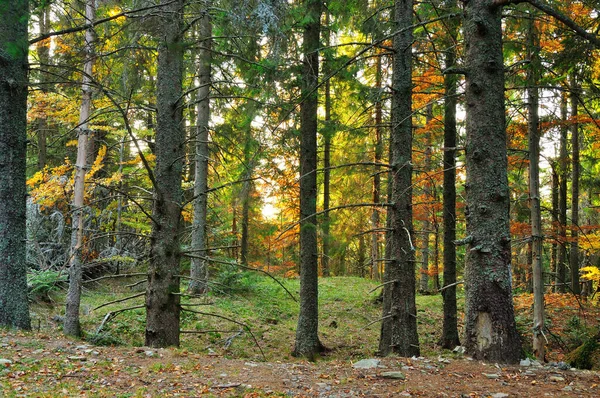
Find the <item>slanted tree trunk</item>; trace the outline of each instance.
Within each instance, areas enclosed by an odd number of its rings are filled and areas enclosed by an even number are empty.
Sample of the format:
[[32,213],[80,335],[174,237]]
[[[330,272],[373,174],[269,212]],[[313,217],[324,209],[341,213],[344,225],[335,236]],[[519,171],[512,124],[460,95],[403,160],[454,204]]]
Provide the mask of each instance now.
[[[88,123],[91,114],[92,98],[92,78],[94,62],[94,45],[95,33],[91,26],[86,30],[84,51],[85,55],[84,74],[82,78],[82,94],[78,127],[76,130],[78,134],[77,153],[75,168],[75,176],[73,192],[72,210],[71,237],[69,265],[69,286],[66,299],[66,306],[63,331],[67,335],[79,337],[81,333],[79,312],[80,308],[83,266],[81,253],[83,248],[84,226],[84,215],[85,177],[88,166],[88,146],[91,134]],[[95,19],[95,0],[87,0],[85,6],[86,23],[92,23]]]
[[535,11],[530,14],[528,37],[529,66],[528,71],[528,86],[527,90],[528,104],[529,165],[529,193],[531,217],[531,250],[533,295],[534,299],[533,318],[533,351],[538,361],[543,362],[545,358],[545,346],[543,333],[545,325],[544,298],[544,282],[542,270],[542,252],[543,246],[540,191],[539,184],[539,167],[540,145],[539,114],[538,115],[539,101],[538,78],[541,66],[539,55],[539,38],[535,23]]
[[148,271],[148,284],[146,292],[146,320],[145,345],[152,347],[178,346],[180,325],[180,296],[176,294],[180,291],[180,236],[182,201],[181,181],[185,154],[185,133],[183,128],[182,99],[183,59],[184,48],[182,40],[184,0],[161,0],[160,23],[158,54],[157,89],[156,164],[154,172],[155,188],[152,213],[153,221],[150,243],[150,255]]
[[392,353],[407,357],[420,354],[417,330],[417,318],[415,298],[416,279],[415,274],[415,254],[412,214],[412,165],[411,161],[412,147],[412,58],[413,31],[409,28],[413,22],[413,0],[401,0],[394,3],[395,18],[393,30],[402,32],[393,37],[394,58],[393,63],[392,94],[392,134],[391,138],[392,194],[391,198],[392,208],[389,214],[391,234],[390,239],[390,257],[386,266],[383,305],[383,316],[378,353],[385,355]]
[[28,29],[29,2],[25,0],[13,0],[2,3],[0,14],[0,238],[0,327],[30,329],[31,325],[30,320],[27,293],[25,242],[26,242],[26,184],[27,98],[28,68]]
[[579,125],[577,122],[578,110],[578,87],[576,77],[572,75],[571,82],[571,93],[570,97],[571,113],[572,122],[571,127],[572,165],[572,171],[571,186],[572,190],[571,203],[571,239],[569,257],[569,261],[571,272],[571,287],[572,293],[577,295],[581,293],[579,273],[579,251],[578,247],[579,223],[579,186],[580,170]]
[[465,335],[464,344],[468,353],[477,359],[510,363],[519,361],[521,353],[521,345],[515,322],[512,297],[510,219],[509,211],[510,201],[507,173],[507,155],[505,122],[504,71],[502,45],[502,7],[495,6],[493,0],[472,0],[465,3],[464,28],[466,48],[466,125],[466,199],[467,203],[466,216],[468,240],[465,275],[466,288],[465,309]]
[[[191,248],[194,254],[200,257],[206,256],[207,242],[206,236],[208,180],[208,161],[210,156],[208,142],[209,137],[211,66],[212,58],[211,50],[212,44],[212,26],[209,13],[205,13],[199,22],[199,37],[201,45],[197,53],[198,81],[200,87],[197,94],[195,151],[194,162],[195,166],[194,179],[194,217],[192,225],[193,229]],[[192,257],[191,262],[190,274],[191,278],[188,289],[193,294],[202,294],[208,290],[208,265],[206,260],[202,258]]]
[[[331,174],[330,170],[331,162],[331,144],[333,132],[331,122],[331,112],[332,108],[331,91],[331,82],[329,78],[325,82],[325,119],[323,137],[323,165],[324,169],[323,188],[323,212],[324,210],[322,225],[322,248],[321,265],[322,275],[326,277],[330,276],[330,225],[331,221],[329,212],[330,204],[330,186]],[[330,46],[330,33],[331,29],[330,22],[330,14],[327,10],[325,24],[326,24],[325,35],[326,46]],[[325,75],[329,76],[329,63],[325,61],[324,65]]]
[[[443,348],[452,349],[460,344],[457,322],[456,273],[456,249],[455,245],[456,235],[456,145],[457,128],[456,123],[457,90],[458,76],[447,72],[444,76],[445,99],[444,104],[444,143],[443,166],[443,222],[444,226],[443,247],[443,288],[442,292],[444,317],[443,322],[442,335],[440,341]],[[450,68],[455,65],[456,57],[455,43],[457,32],[457,22],[450,20],[447,45],[445,56],[445,67]],[[456,7],[456,0],[451,0],[447,7],[453,11]]]
[[[381,91],[382,89],[382,54],[376,57],[376,82],[375,87],[378,93],[378,97],[375,106],[375,152],[374,159],[375,163],[381,163],[383,155],[383,139],[382,135],[383,131],[383,108]],[[381,280],[380,265],[379,235],[380,221],[380,208],[373,207],[371,215],[371,227],[373,231],[371,235],[371,278],[377,280]],[[381,175],[379,171],[379,167],[377,167],[376,172],[373,178],[373,193],[372,197],[374,205],[381,202]]]
[[567,98],[563,95],[561,101],[561,115],[562,123],[560,131],[559,168],[559,177],[560,181],[559,188],[559,239],[557,265],[556,278],[555,283],[556,291],[562,293],[566,293],[566,278],[567,244],[566,235],[567,213],[567,190],[568,168],[568,161],[567,138],[568,133],[567,124]]
[[305,0],[307,20],[304,26],[303,41],[303,68],[301,118],[300,179],[300,310],[296,332],[294,355],[306,357],[312,361],[323,348],[318,337],[318,254],[316,208],[317,196],[317,119],[318,97],[316,88],[318,84],[320,23],[322,4],[321,0]]

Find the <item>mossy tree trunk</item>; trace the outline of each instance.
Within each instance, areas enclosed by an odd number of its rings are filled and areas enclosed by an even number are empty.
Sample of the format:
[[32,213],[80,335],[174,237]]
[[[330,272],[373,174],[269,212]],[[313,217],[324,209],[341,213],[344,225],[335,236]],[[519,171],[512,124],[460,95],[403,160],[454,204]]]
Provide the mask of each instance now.
[[180,326],[180,298],[178,294],[180,290],[180,261],[181,257],[180,242],[182,199],[181,181],[185,154],[185,133],[183,128],[182,97],[183,60],[184,49],[182,33],[184,0],[162,0],[160,27],[158,55],[157,90],[156,162],[154,172],[155,186],[153,210],[152,211],[153,223],[150,244],[150,256],[148,272],[148,284],[146,292],[146,320],[145,345],[154,347],[178,346]]
[[318,255],[316,210],[317,194],[317,119],[318,97],[317,89],[319,64],[320,30],[320,21],[323,5],[321,0],[305,0],[307,17],[304,27],[302,50],[304,55],[303,68],[301,117],[300,180],[300,310],[296,332],[294,355],[306,357],[313,360],[323,348],[318,337]]
[[28,26],[29,4],[28,0],[12,0],[1,3],[0,12],[0,326],[14,328],[31,329],[27,293],[25,245],[26,237],[26,184],[27,98],[28,70]]
[[495,6],[493,0],[472,0],[465,3],[464,28],[466,48],[466,139],[466,198],[467,204],[466,215],[468,240],[465,276],[466,287],[465,310],[465,335],[464,344],[468,353],[475,358],[512,364],[520,359],[521,345],[516,328],[512,298],[510,217],[509,212],[510,200],[507,173],[507,155],[505,121],[504,72],[502,45],[502,7]]
[[401,0],[394,3],[395,18],[393,31],[401,31],[393,39],[394,56],[393,61],[392,94],[392,105],[391,112],[392,122],[391,145],[392,188],[391,197],[392,207],[389,213],[391,234],[389,242],[390,246],[390,257],[386,265],[383,304],[383,317],[380,336],[379,353],[384,356],[393,353],[406,357],[418,356],[420,352],[417,330],[417,319],[415,299],[416,278],[415,273],[415,253],[412,214],[412,173],[413,169],[411,161],[412,145],[412,57],[413,31],[409,28],[413,22],[413,0]]

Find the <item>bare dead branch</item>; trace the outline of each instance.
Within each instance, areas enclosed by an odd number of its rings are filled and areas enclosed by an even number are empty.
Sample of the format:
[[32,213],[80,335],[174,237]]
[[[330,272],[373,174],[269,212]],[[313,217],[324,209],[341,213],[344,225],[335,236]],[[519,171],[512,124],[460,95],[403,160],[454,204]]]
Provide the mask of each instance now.
[[252,268],[236,262],[232,262],[223,260],[220,260],[213,258],[205,256],[201,256],[190,254],[182,254],[185,256],[191,258],[196,258],[211,262],[227,265],[231,265],[248,270],[262,273],[266,275],[270,278],[274,280],[278,285],[282,287],[285,291],[294,301],[298,302],[297,298],[283,285],[281,281],[280,281],[268,272],[258,268]]
[[210,316],[226,320],[241,326],[246,329],[253,339],[261,354],[264,360],[266,361],[266,357],[255,336],[249,326],[243,323],[231,318],[221,315],[212,313],[208,313],[189,309],[185,308],[182,308],[182,311],[190,312],[193,313],[206,316]]
[[107,275],[93,279],[87,280],[82,283],[90,283],[95,282],[106,279],[122,278],[138,276],[145,276],[148,274],[144,273],[134,273],[130,274],[126,274],[112,275]]
[[124,298],[115,300],[105,303],[102,304],[92,309],[92,311],[94,311],[98,309],[109,305],[126,301],[139,297],[147,295],[145,294],[147,293],[143,292]]
[[119,314],[126,311],[143,308],[146,306],[144,305],[136,305],[138,306],[134,306],[121,309],[113,311],[107,313],[103,319],[103,320],[99,326],[96,331],[96,334],[100,334],[101,331],[107,322],[111,320]]

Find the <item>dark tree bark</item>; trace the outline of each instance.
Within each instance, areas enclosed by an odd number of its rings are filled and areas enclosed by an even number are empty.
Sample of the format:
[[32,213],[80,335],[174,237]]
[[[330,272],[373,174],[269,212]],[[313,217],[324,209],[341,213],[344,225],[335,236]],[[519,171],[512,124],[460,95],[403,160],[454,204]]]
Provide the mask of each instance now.
[[294,355],[306,357],[312,361],[323,348],[318,337],[318,254],[316,208],[317,196],[317,117],[318,99],[317,86],[318,80],[320,36],[320,21],[322,10],[322,0],[305,0],[306,12],[309,18],[304,27],[303,42],[303,72],[301,116],[300,180],[300,310],[296,332]]
[[554,234],[551,249],[551,282],[554,282],[554,276],[557,272],[558,254],[558,245],[557,241],[559,232],[558,227],[559,222],[558,218],[559,206],[559,179],[557,171],[557,166],[556,161],[553,161],[551,166],[552,168],[552,218],[553,226],[552,230]]
[[[322,225],[322,250],[321,265],[322,275],[326,277],[330,276],[330,225],[331,221],[329,212],[330,204],[330,185],[331,175],[330,171],[331,161],[331,144],[333,132],[331,128],[331,112],[332,108],[331,91],[331,82],[328,78],[325,83],[325,120],[323,138],[323,165],[324,169],[323,188],[323,212],[324,210]],[[330,13],[326,10],[326,33],[325,37],[326,45],[330,46]],[[324,69],[329,72],[329,64],[325,61]],[[326,77],[330,73],[325,73]]]
[[561,102],[561,115],[562,123],[560,133],[559,166],[559,216],[559,240],[556,277],[555,283],[556,291],[562,293],[566,293],[566,282],[567,243],[566,236],[567,214],[567,190],[568,168],[568,159],[567,138],[568,134],[567,123],[567,98],[563,95]]
[[390,254],[385,273],[385,282],[383,301],[383,316],[378,353],[385,355],[392,353],[407,357],[420,354],[417,330],[417,319],[415,297],[416,280],[415,273],[415,253],[412,214],[412,165],[411,161],[412,149],[412,57],[413,31],[409,28],[413,22],[413,0],[408,0],[395,1],[395,14],[394,31],[402,31],[393,38],[394,57],[393,62],[392,95],[392,134],[391,138],[392,192],[391,200],[392,208],[389,214],[391,231],[390,242]]
[[182,195],[181,183],[185,150],[185,135],[182,123],[183,119],[182,110],[183,43],[182,41],[184,0],[162,0],[163,7],[161,11],[158,58],[157,91],[156,166],[154,172],[155,186],[153,210],[153,223],[148,274],[148,286],[146,292],[146,321],[145,344],[152,347],[179,346],[180,315],[180,296],[176,294],[180,291],[180,238]]
[[502,45],[502,8],[493,6],[493,0],[472,0],[465,3],[464,26],[467,71],[466,76],[466,174],[466,214],[468,241],[466,261],[465,335],[464,344],[469,354],[478,359],[510,363],[519,361],[521,352],[521,343],[516,328],[512,297],[510,219],[509,211],[510,201],[507,173],[507,155],[505,121],[504,72]]
[[[382,85],[382,54],[376,57],[376,78],[375,87],[378,92],[378,97],[375,106],[375,152],[374,159],[375,163],[381,163],[383,156],[383,122]],[[379,237],[380,217],[380,209],[374,207],[371,216],[371,227],[374,231],[371,235],[371,278],[377,280],[381,280],[380,263]],[[373,178],[373,193],[372,195],[373,203],[380,203],[381,199],[381,175],[378,167]]]
[[[420,293],[429,293],[429,274],[430,248],[430,239],[432,224],[429,219],[430,215],[433,217],[433,212],[430,213],[430,208],[426,212],[426,218],[423,223],[423,229],[422,260],[420,270],[420,285],[419,289]],[[424,194],[427,202],[434,200],[433,195],[433,185],[430,178],[430,174],[432,167],[432,149],[431,132],[427,131],[425,135],[425,143],[426,147],[425,152],[425,158],[424,171],[426,180],[424,188]],[[433,119],[433,104],[431,103],[427,105],[426,114],[426,125],[429,125]]]
[[[210,157],[208,142],[209,137],[211,69],[212,57],[211,51],[212,43],[212,26],[210,16],[207,12],[199,22],[199,37],[201,44],[197,54],[198,77],[199,89],[197,94],[198,98],[196,108],[196,120],[194,187],[194,207],[193,232],[191,246],[192,251],[199,256],[206,256],[207,245],[206,230],[207,226],[208,162]],[[206,259],[194,257],[191,260],[189,291],[193,294],[202,294],[208,290],[208,265]]]
[[[82,93],[78,128],[77,129],[78,137],[72,207],[71,237],[69,267],[69,285],[66,298],[66,305],[63,330],[65,334],[77,337],[81,336],[80,319],[79,315],[83,272],[82,254],[84,233],[84,214],[85,178],[89,163],[89,146],[91,134],[88,122],[91,116],[92,98],[92,78],[94,62],[94,45],[95,33],[91,26],[85,33],[85,51],[84,74],[82,80]],[[86,0],[85,9],[86,22],[91,23],[95,20],[96,9],[94,0]]]
[[26,234],[26,189],[25,180],[26,176],[27,106],[28,60],[28,29],[29,2],[25,0],[14,0],[1,3],[0,12],[0,326],[12,328],[31,329],[27,293],[25,248]]
[[[444,348],[451,349],[460,344],[457,322],[456,275],[456,249],[455,245],[456,235],[456,149],[457,128],[456,123],[457,90],[458,76],[447,72],[444,76],[445,99],[444,108],[444,144],[443,167],[443,221],[444,225],[443,250],[443,287],[442,293],[444,314],[441,344]],[[456,60],[455,42],[457,33],[457,22],[450,20],[448,33],[449,38],[445,55],[445,68],[454,67]],[[452,0],[448,6],[453,11],[456,7],[456,1]]]
[[571,273],[571,289],[572,293],[577,295],[581,293],[579,273],[579,251],[578,247],[579,223],[579,188],[580,170],[579,125],[576,119],[578,115],[578,89],[576,77],[572,75],[571,82],[571,93],[570,97],[571,113],[572,122],[571,127],[572,165],[572,171],[571,186],[572,190],[571,203],[571,239],[569,257],[569,262]]

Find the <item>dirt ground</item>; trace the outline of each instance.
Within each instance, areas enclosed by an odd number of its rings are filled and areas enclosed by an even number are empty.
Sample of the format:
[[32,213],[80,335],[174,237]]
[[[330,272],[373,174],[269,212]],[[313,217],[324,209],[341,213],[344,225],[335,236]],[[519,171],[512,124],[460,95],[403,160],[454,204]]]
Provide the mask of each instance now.
[[[315,363],[299,360],[292,362],[256,362],[225,358],[220,355],[200,355],[176,349],[153,349],[141,347],[97,347],[63,338],[39,334],[0,332],[0,396],[13,397],[44,397],[67,396],[100,397],[182,397],[215,396],[259,397],[268,396],[313,397],[396,397],[406,396],[433,397],[600,397],[600,373],[576,370],[561,370],[555,367],[504,366],[461,358],[382,358],[379,368],[355,369],[352,362],[323,359]],[[387,376],[404,377],[404,379],[386,379],[387,372],[397,372]]]

